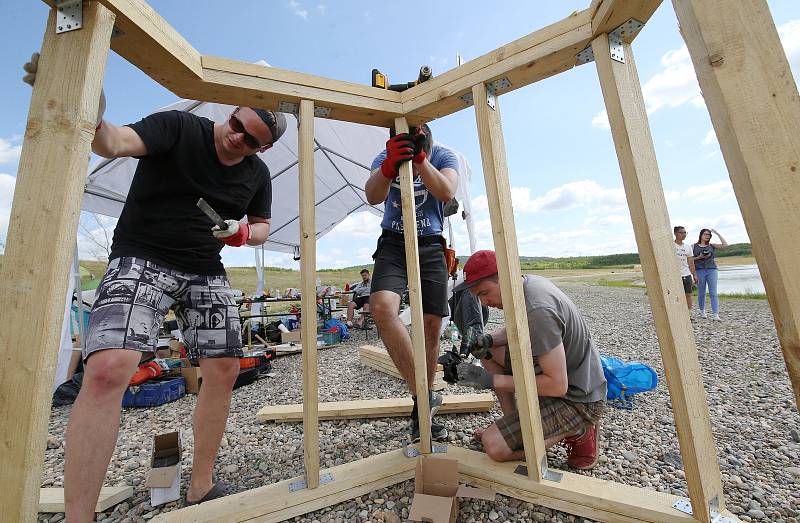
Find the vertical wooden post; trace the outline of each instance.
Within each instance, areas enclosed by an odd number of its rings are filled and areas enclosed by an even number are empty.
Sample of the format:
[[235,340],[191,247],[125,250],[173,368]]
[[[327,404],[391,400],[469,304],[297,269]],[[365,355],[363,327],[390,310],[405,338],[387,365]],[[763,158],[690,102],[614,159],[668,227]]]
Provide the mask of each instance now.
[[0,270],[0,420],[0,490],[0,506],[6,521],[35,521],[36,517],[54,374],[64,312],[64,304],[78,223],[82,190],[95,128],[98,104],[115,15],[97,2],[84,2],[83,7],[83,29],[61,34],[55,34],[55,10],[51,10],[42,47],[36,84],[33,91],[12,206],[7,245]]
[[[422,305],[419,254],[417,238],[416,211],[413,183],[413,175],[411,162],[404,162],[399,169],[399,181],[400,185],[406,261],[409,292],[409,303],[411,311],[411,337],[416,381],[415,385],[417,400],[420,434],[420,448],[423,453],[431,453],[430,405],[428,396],[427,363]],[[409,128],[405,117],[395,118],[395,129],[398,134],[408,132]]]
[[765,287],[790,379],[794,389],[796,404],[800,409],[800,276],[797,265],[800,258],[800,118],[800,98],[797,87],[765,0],[742,0],[735,2],[712,0],[697,1],[672,0],[714,126]]
[[472,90],[486,189],[504,307],[505,322],[514,373],[514,382],[529,478],[540,480],[544,474],[543,462],[546,458],[532,357],[516,234],[499,105],[499,100],[495,98],[495,108],[490,107],[487,102],[487,89],[484,83],[473,86]]
[[694,515],[700,521],[711,521],[709,504],[715,501],[724,508],[719,468],[693,332],[687,310],[671,233],[671,229],[641,89],[630,44],[624,44],[625,64],[610,59],[608,36],[602,33],[592,43],[599,77],[619,162],[661,351]]
[[303,402],[304,459],[307,488],[315,488],[319,486],[319,450],[317,328],[316,275],[315,181],[314,158],[314,102],[307,100],[301,100],[299,110],[298,157],[299,161],[300,197],[301,303],[302,314]]

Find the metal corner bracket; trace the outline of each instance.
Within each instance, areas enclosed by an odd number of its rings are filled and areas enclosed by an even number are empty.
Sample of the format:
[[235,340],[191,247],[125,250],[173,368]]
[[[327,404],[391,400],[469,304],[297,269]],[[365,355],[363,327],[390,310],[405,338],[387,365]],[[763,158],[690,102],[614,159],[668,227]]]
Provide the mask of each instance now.
[[[498,95],[510,88],[512,84],[508,78],[509,77],[503,77],[491,82],[486,83],[487,95],[487,103],[492,109],[496,109],[496,99]],[[473,97],[470,91],[459,97],[466,106],[471,106],[474,102]]]
[[611,59],[625,64],[624,42],[628,42],[640,31],[644,24],[636,19],[631,18],[612,31],[608,33],[609,45],[609,50]]
[[[287,113],[297,116],[299,113],[299,104],[285,101],[280,101],[277,108],[278,112]],[[331,109],[332,108],[314,105],[314,117],[328,118],[330,117]]]
[[[289,492],[295,492],[299,490],[307,489],[307,482],[304,478],[293,482],[289,483],[288,488]],[[325,473],[320,476],[320,485],[324,485],[330,483],[334,481],[333,475],[329,473]]]
[[73,31],[82,28],[82,0],[56,0],[57,17],[56,18],[56,34]]
[[[403,446],[403,454],[408,458],[413,458],[419,456],[423,454],[417,447],[406,445]],[[446,444],[439,444],[441,445],[432,444],[431,453],[446,453],[448,448]]]
[[[718,496],[714,496],[709,502],[709,513],[711,517],[711,523],[737,523],[738,520],[720,514],[719,507],[719,500]],[[693,515],[693,511],[690,500],[685,498],[682,498],[675,502],[672,507],[688,515]]]

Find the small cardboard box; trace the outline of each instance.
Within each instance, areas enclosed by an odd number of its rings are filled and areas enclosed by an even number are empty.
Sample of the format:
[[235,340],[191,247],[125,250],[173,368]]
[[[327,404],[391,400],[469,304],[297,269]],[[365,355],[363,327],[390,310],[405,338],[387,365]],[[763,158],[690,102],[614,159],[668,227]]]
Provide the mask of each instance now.
[[301,340],[301,332],[298,328],[298,330],[287,332],[281,332],[281,343],[300,342]]
[[457,460],[420,455],[417,461],[415,479],[415,493],[409,513],[409,519],[415,521],[437,523],[453,523],[457,521],[458,515],[458,499],[463,497],[476,499],[495,500],[495,493],[490,489],[468,487],[458,484],[458,464]]
[[185,364],[180,370],[185,382],[185,391],[189,394],[198,394],[202,383],[202,373],[200,367],[191,366],[188,360],[184,360]]
[[181,458],[182,445],[180,431],[156,435],[154,440],[151,464],[151,469],[148,474],[145,483],[145,487],[150,488],[150,506],[156,506],[179,499],[180,495]]

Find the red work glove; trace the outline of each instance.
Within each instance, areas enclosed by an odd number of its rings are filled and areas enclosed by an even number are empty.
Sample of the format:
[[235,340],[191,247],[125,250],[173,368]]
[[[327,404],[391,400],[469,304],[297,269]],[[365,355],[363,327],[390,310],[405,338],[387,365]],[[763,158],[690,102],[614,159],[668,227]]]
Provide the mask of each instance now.
[[250,227],[248,223],[242,223],[235,220],[225,220],[229,227],[225,230],[221,230],[218,225],[212,228],[212,234],[218,239],[228,245],[236,247],[242,246],[246,244],[250,237]]
[[414,148],[414,155],[411,161],[415,164],[419,164],[425,161],[427,154],[424,149],[424,146],[427,140],[427,136],[421,128],[414,128],[412,132],[411,138]]
[[381,171],[384,176],[389,179],[395,178],[398,174],[398,169],[401,164],[406,161],[411,160],[414,155],[414,146],[408,133],[401,133],[389,139],[386,143],[386,150],[387,154],[386,158],[381,165]]

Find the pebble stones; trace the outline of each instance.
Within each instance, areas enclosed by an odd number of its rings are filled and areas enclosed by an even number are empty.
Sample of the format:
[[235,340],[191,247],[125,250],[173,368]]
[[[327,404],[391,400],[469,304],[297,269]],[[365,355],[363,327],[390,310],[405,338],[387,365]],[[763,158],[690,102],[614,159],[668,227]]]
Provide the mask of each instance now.
[[[800,504],[800,424],[767,302],[758,300],[723,300],[723,323],[701,320],[693,324],[728,507],[743,520],[797,523]],[[659,347],[647,299],[641,289],[559,284],[585,314],[597,345],[604,354],[649,364],[660,376],[657,390],[635,397],[631,412],[610,407],[605,410],[600,436],[602,453],[597,467],[588,475],[686,497],[687,489]],[[300,354],[278,358],[274,364],[274,375],[234,391],[228,423],[214,471],[234,493],[303,475],[303,433],[301,424],[258,424],[254,413],[264,405],[302,402],[302,359]],[[184,438],[182,489],[188,487],[193,457],[192,413],[197,397],[190,395],[155,409],[123,409],[119,438],[104,485],[133,485],[135,495],[98,516],[98,521],[140,523],[180,507],[178,502],[151,508],[144,482],[153,435],[182,427]],[[319,401],[398,397],[408,394],[403,382],[359,365],[356,347],[362,343],[379,344],[373,330],[367,343],[363,331],[355,331],[353,340],[319,353]],[[320,426],[320,456],[324,466],[337,465],[399,448],[405,437],[408,420],[400,418],[322,422]],[[413,481],[408,481],[293,519],[298,522],[341,523],[375,521],[398,523],[407,519],[413,493]],[[587,520],[500,495],[495,501],[461,500],[460,511],[463,522],[583,522]],[[64,437],[70,406],[52,409],[42,485],[63,486]],[[481,446],[470,438],[475,429],[487,426],[502,413],[497,407],[491,413],[439,416],[450,433],[450,443],[481,451]],[[566,469],[566,452],[557,445],[548,450],[549,467]],[[502,311],[492,310],[489,331],[502,327]],[[63,521],[63,514],[39,514],[39,521]],[[447,393],[470,393],[472,389],[449,387]]]

